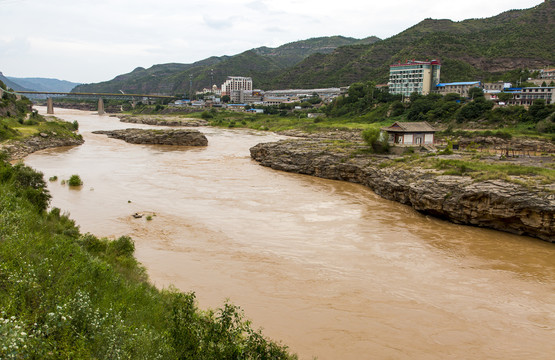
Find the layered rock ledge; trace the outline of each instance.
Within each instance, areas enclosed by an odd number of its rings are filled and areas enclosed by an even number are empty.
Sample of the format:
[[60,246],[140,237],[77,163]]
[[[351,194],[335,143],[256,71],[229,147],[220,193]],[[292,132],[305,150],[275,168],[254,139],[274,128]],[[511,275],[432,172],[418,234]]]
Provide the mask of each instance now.
[[191,146],[206,146],[208,141],[204,134],[196,130],[182,129],[166,129],[162,130],[146,129],[121,129],[123,130],[99,131],[94,131],[93,134],[104,134],[111,138],[119,139],[134,144],[145,144],[168,145]]
[[41,133],[41,134],[30,137],[23,140],[14,141],[10,141],[4,144],[0,145],[0,150],[5,150],[8,154],[8,160],[12,161],[16,160],[20,160],[32,153],[42,150],[50,148],[81,145],[85,142],[80,135],[75,135],[74,137],[60,136],[55,133],[51,134]]
[[192,127],[207,126],[208,122],[202,119],[188,118],[184,118],[176,116],[163,116],[145,115],[135,116],[126,115],[122,116],[118,116],[121,122],[142,124],[164,126],[179,126]]
[[366,155],[358,156],[329,149],[329,143],[317,140],[283,140],[278,142],[259,144],[250,149],[251,157],[262,165],[279,170],[362,184],[368,187],[383,198],[411,206],[418,211],[457,223],[490,228],[517,234],[533,236],[551,242],[555,242],[555,194],[545,189],[533,189],[520,185],[501,180],[475,181],[467,176],[446,176],[434,170],[421,168],[403,169],[396,167],[386,166],[387,156]]

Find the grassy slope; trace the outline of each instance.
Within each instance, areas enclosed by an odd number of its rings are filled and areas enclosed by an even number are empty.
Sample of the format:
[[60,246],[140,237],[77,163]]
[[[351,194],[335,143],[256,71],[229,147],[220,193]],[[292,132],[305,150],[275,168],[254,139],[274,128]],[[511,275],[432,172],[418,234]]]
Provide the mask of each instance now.
[[240,309],[229,304],[216,311],[201,311],[196,307],[194,294],[183,294],[173,290],[159,291],[146,281],[145,272],[133,257],[134,243],[126,237],[111,241],[80,233],[76,225],[56,208],[48,213],[44,210],[49,198],[41,175],[22,165],[12,166],[0,160],[0,335],[0,359],[60,359],[230,359],[234,358],[279,359],[293,358],[284,348],[267,340],[244,321]]

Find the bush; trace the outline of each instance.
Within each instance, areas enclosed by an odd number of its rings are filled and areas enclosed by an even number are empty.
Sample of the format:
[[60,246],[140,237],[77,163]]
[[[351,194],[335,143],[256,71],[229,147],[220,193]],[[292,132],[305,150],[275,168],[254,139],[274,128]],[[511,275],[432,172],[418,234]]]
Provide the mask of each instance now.
[[46,188],[46,184],[43,178],[43,174],[34,170],[31,168],[22,164],[18,164],[13,166],[7,163],[0,163],[0,181],[9,181],[13,184],[17,191],[17,196],[25,198],[41,211],[47,208],[51,198],[50,194]]
[[467,120],[475,120],[485,115],[486,112],[492,109],[493,105],[493,102],[485,100],[483,97],[478,97],[478,98],[462,107],[459,111],[457,115],[457,122],[463,122]]
[[113,241],[108,244],[108,252],[109,252],[117,256],[121,256],[130,257],[132,256],[135,250],[135,246],[133,240],[128,236],[121,236],[121,237]]
[[75,174],[71,176],[67,183],[68,183],[69,186],[80,186],[84,184],[79,176]]
[[210,112],[206,111],[205,111],[201,113],[201,118],[206,120],[209,119],[213,118],[214,116]]
[[389,145],[387,135],[381,132],[380,128],[368,128],[362,132],[362,136],[365,142],[372,148],[373,152],[378,153],[387,153],[389,150]]
[[555,122],[551,119],[546,119],[539,121],[536,126],[536,130],[540,133],[555,133]]

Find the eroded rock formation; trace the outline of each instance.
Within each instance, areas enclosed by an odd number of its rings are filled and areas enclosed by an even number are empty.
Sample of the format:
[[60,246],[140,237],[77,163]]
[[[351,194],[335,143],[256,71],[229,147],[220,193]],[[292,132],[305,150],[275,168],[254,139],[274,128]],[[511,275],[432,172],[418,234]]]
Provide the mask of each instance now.
[[467,176],[446,176],[434,170],[418,168],[405,169],[380,165],[389,159],[383,156],[354,156],[327,149],[319,140],[285,140],[274,143],[259,144],[250,149],[251,157],[265,166],[280,170],[316,176],[331,179],[348,181],[365,185],[384,198],[406,204],[423,213],[446,219],[452,222],[496,229],[522,235],[528,235],[555,243],[555,194],[544,189],[534,189],[500,180],[494,180],[477,182]]
[[123,130],[99,131],[94,131],[93,134],[104,134],[112,138],[123,140],[129,143],[136,144],[175,145],[186,146],[206,146],[208,141],[204,134],[196,130],[182,129],[166,129],[162,130],[146,129],[121,129]]
[[16,141],[10,141],[0,146],[0,150],[7,151],[9,160],[18,160],[22,159],[28,155],[37,151],[52,148],[68,146],[74,146],[83,144],[84,140],[81,136],[69,137],[60,137],[55,134],[48,134],[42,133],[22,140]]

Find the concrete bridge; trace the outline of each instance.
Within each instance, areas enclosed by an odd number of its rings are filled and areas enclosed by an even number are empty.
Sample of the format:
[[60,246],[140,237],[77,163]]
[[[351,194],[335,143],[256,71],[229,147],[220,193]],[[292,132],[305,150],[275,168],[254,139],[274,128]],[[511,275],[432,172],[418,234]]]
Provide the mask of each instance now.
[[127,94],[122,91],[119,93],[96,93],[74,92],[59,92],[37,91],[15,91],[16,94],[33,95],[51,95],[47,97],[47,114],[54,114],[53,103],[52,96],[57,96],[94,97],[98,97],[98,114],[101,115],[105,114],[104,107],[104,103],[103,98],[128,99],[133,100],[133,107],[135,106],[136,98],[145,99],[173,99],[176,97],[174,96],[147,94]]

